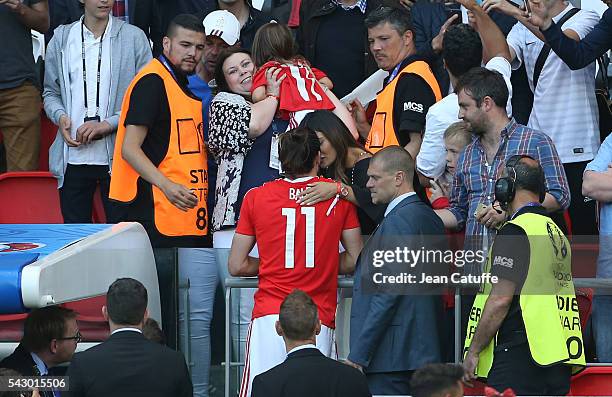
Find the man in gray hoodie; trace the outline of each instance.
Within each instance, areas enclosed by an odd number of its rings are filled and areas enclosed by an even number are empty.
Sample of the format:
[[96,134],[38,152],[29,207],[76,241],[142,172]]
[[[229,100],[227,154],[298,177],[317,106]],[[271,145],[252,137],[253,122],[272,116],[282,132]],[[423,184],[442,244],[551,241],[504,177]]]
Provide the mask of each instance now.
[[116,130],[124,94],[134,76],[152,57],[149,43],[143,31],[110,15],[114,0],[84,0],[84,17],[71,24],[59,26],[48,46],[43,97],[45,110],[48,116],[60,128],[49,154],[49,169],[57,177],[62,214],[66,223],[91,223],[93,195],[99,184],[107,217],[111,212],[108,196]]

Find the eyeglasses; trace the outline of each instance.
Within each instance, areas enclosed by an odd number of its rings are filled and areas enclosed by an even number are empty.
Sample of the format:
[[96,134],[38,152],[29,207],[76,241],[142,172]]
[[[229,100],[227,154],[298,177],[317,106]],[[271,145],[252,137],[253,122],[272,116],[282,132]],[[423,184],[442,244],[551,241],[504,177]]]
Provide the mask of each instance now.
[[81,331],[77,331],[76,335],[71,337],[67,337],[57,338],[57,340],[75,340],[77,344],[78,343],[82,341],[82,336],[80,332]]

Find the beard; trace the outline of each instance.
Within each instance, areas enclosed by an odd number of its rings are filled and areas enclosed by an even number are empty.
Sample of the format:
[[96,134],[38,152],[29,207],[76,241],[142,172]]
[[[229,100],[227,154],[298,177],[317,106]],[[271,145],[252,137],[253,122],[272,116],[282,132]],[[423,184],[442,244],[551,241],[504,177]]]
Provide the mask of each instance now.
[[471,130],[473,134],[480,138],[486,134],[486,130],[480,126],[471,126]]
[[[469,125],[469,128],[472,133],[473,134],[479,138],[485,135],[487,131],[486,124],[484,121],[482,116],[481,116],[476,120],[472,121],[468,121]],[[463,120],[466,121],[468,120]]]

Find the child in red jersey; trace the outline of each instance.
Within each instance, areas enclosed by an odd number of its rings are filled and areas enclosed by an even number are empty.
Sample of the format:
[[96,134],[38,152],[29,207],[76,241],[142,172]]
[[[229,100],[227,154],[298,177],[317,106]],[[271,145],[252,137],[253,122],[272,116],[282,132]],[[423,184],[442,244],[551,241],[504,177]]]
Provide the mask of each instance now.
[[286,25],[271,22],[261,27],[256,33],[252,47],[253,59],[257,68],[257,72],[253,78],[252,91],[253,102],[257,102],[266,98],[265,87],[266,80],[265,73],[271,67],[281,67],[281,74],[287,75],[281,85],[279,104],[280,117],[289,121],[288,130],[297,127],[305,114],[315,110],[331,110],[344,122],[356,139],[358,136],[351,115],[330,90],[333,86],[331,81],[325,73],[316,68],[310,67],[306,61],[296,53],[296,45],[290,30]]

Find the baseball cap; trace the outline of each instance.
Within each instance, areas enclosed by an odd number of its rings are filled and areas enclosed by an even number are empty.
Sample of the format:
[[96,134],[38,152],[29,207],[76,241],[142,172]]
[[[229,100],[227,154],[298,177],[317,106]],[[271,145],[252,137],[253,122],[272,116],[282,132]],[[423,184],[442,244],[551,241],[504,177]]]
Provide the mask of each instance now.
[[218,36],[230,46],[235,44],[239,40],[241,27],[239,22],[235,16],[230,12],[226,10],[218,10],[210,13],[204,18],[203,23],[206,35],[211,35]]

